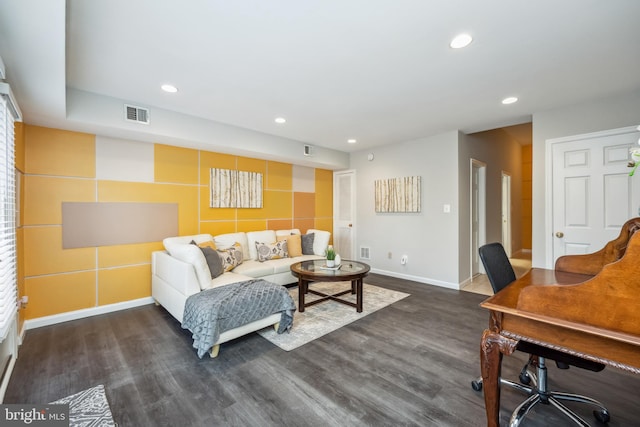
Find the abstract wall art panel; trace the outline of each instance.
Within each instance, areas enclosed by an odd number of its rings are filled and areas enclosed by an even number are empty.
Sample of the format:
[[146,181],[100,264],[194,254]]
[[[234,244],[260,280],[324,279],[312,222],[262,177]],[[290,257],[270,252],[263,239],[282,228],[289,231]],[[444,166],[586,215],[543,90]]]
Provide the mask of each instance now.
[[262,173],[212,168],[210,171],[210,207],[215,208],[262,208],[262,184],[263,180]]
[[411,176],[409,177],[375,180],[375,211],[379,213],[391,212],[412,213],[421,211],[421,176]]

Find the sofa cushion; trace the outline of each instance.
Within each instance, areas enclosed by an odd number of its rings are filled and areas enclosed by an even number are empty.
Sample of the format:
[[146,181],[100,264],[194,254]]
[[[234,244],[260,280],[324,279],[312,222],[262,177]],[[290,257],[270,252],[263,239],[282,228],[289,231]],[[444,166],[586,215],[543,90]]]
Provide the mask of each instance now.
[[313,254],[320,256],[325,256],[326,250],[328,246],[331,234],[330,232],[322,230],[313,229],[309,229],[306,233],[312,233],[315,235],[313,243]]
[[296,262],[301,260],[295,260],[291,258],[282,258],[284,259],[273,260],[269,262],[273,269],[273,273],[277,274],[279,273],[290,272],[290,266]]
[[271,244],[259,242],[255,243],[257,254],[257,259],[259,262],[263,262],[274,259],[287,258],[289,257],[287,249],[287,239],[271,243]]
[[226,272],[230,271],[243,262],[243,251],[240,243],[235,243],[234,245],[228,248],[224,249],[218,249],[217,251],[219,255],[222,260],[224,271]]
[[228,284],[241,282],[255,279],[251,276],[238,274],[234,272],[226,272],[214,279],[210,280],[207,289],[226,285]]
[[300,230],[296,228],[297,229],[278,230],[276,230],[276,237],[288,236],[291,235],[295,234],[299,235],[301,234]]
[[242,274],[240,275],[249,276],[254,278],[258,278],[274,274],[274,263],[281,260],[276,260],[263,263],[256,260],[248,260],[235,268],[232,273]]
[[242,232],[236,233],[230,233],[214,236],[213,239],[218,249],[226,249],[232,246],[236,243],[240,244],[242,248],[243,259],[245,260],[250,259],[250,257],[247,239],[246,233]]
[[301,236],[301,244],[302,254],[306,255],[310,255],[314,254],[314,244],[315,234],[313,233],[308,233],[306,234]]
[[304,261],[311,260],[319,259],[319,257],[315,255],[305,255],[295,258],[287,258],[272,260],[266,263],[273,267],[274,273],[275,274],[281,273],[290,272],[290,267],[295,263]]
[[287,244],[287,251],[289,257],[297,257],[302,255],[302,251],[301,236],[300,234],[292,234],[290,235],[278,236],[278,241],[286,240]]
[[258,242],[267,244],[271,244],[276,242],[276,235],[275,231],[271,230],[266,230],[262,231],[246,232],[247,239],[247,243],[249,246],[249,259],[258,260],[258,256],[256,248],[256,243]]
[[209,241],[213,241],[213,237],[209,234],[200,234],[198,235],[192,235],[173,237],[165,238],[163,241],[164,246],[168,253],[173,256],[174,255],[173,250],[177,247],[181,245],[188,245],[191,241],[195,241],[197,245]]
[[205,289],[210,286],[211,278],[211,271],[210,271],[205,258],[201,250],[198,246],[187,243],[185,244],[180,244],[170,245],[172,249],[170,255],[182,261],[193,265],[200,289]]

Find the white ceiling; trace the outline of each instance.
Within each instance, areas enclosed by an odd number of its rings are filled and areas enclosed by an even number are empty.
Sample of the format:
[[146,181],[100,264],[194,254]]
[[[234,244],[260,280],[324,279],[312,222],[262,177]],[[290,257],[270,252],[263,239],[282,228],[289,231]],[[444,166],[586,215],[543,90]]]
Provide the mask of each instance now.
[[[290,0],[89,0],[0,0],[0,52],[27,123],[46,125],[66,118],[66,93],[68,88],[116,98],[141,106],[164,109],[346,152],[410,140],[457,129],[467,133],[527,122],[533,113],[640,88],[640,1],[636,0],[321,0],[310,1]],[[459,51],[448,48],[451,37],[466,31],[475,38],[470,46]],[[164,82],[179,87],[178,94],[166,94],[159,89]],[[499,103],[505,96],[518,96],[520,102],[506,106]],[[288,119],[284,126],[273,123],[277,115]],[[347,138],[357,138],[358,144],[346,144]]]

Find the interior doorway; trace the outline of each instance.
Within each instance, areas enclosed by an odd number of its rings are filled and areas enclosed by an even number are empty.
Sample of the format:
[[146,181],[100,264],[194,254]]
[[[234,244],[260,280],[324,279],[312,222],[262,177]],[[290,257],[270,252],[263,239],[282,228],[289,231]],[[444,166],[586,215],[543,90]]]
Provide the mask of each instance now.
[[486,163],[471,158],[470,171],[470,179],[471,211],[470,215],[471,221],[470,227],[471,233],[471,252],[470,256],[471,262],[471,277],[484,273],[484,269],[480,261],[478,252],[479,248],[486,243]]
[[508,257],[512,257],[511,220],[511,176],[503,170],[502,172],[502,208],[501,212],[502,226],[502,244]]
[[337,252],[344,259],[355,259],[355,250],[356,226],[355,222],[356,214],[356,170],[347,170],[343,171],[334,172],[334,201],[333,244]]

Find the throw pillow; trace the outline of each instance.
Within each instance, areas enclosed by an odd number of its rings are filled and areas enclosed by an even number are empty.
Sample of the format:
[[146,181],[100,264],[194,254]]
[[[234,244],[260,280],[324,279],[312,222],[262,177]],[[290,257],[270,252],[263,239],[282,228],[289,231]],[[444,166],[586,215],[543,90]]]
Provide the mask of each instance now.
[[310,234],[301,235],[301,240],[302,254],[305,255],[314,255],[313,247],[314,237],[315,237],[314,233],[310,233]]
[[291,234],[293,235],[281,236],[277,239],[282,240],[286,240],[287,244],[287,250],[290,257],[295,257],[302,256],[302,249],[301,236],[298,234]]
[[213,279],[221,275],[224,271],[222,261],[220,257],[215,249],[215,245],[213,242],[209,241],[198,244],[192,239],[191,244],[199,247],[203,254],[210,271],[211,277]]
[[214,279],[219,276],[225,272],[222,260],[217,251],[208,246],[200,247],[200,248],[204,255],[210,270],[211,274],[211,278]]
[[279,259],[288,257],[287,246],[287,240],[282,240],[272,244],[257,242],[255,243],[256,247],[258,261],[262,262],[273,259]]
[[222,260],[224,271],[226,272],[230,271],[238,265],[242,264],[243,258],[243,251],[241,243],[236,242],[234,245],[226,249],[217,249],[218,254]]
[[216,250],[217,249],[214,242],[212,241],[207,241],[197,244],[200,248],[203,248],[208,247],[214,250]]

